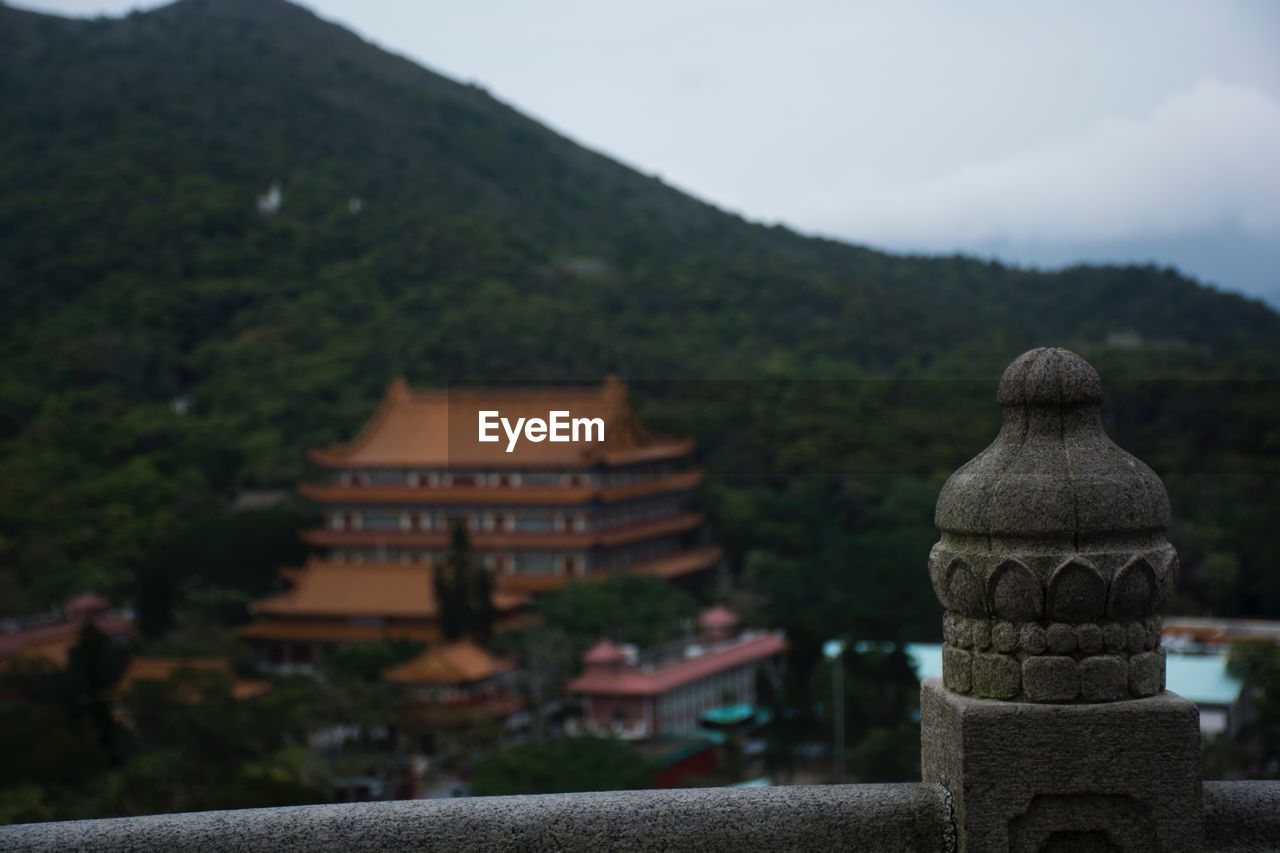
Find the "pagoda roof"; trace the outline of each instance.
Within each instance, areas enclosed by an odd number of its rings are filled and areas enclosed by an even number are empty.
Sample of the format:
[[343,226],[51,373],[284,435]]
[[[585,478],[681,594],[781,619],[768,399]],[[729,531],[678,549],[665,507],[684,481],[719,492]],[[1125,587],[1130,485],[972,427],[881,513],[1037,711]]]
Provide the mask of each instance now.
[[[616,573],[654,576],[669,579],[686,576],[710,569],[720,561],[723,551],[717,546],[709,546],[682,552],[656,560],[634,565],[621,570]],[[580,576],[558,575],[535,575],[503,574],[498,576],[497,583],[501,589],[529,593],[538,593],[557,588],[572,580],[587,582],[599,582],[613,576],[615,572],[594,572]]]
[[336,619],[288,618],[255,621],[238,629],[237,634],[244,639],[253,640],[336,643],[369,642],[393,639],[404,639],[419,642],[430,642],[439,640],[441,633],[437,625],[407,623],[379,625],[365,624],[354,624]]
[[[402,377],[390,384],[375,414],[352,443],[313,451],[310,458],[325,467],[527,468],[532,467],[580,468],[598,464],[621,465],[687,455],[692,449],[692,441],[661,439],[648,434],[630,406],[625,384],[611,376],[598,386],[475,387],[471,388],[411,389]],[[604,443],[521,442],[508,454],[505,438],[493,443],[477,441],[478,412],[497,411],[505,418],[545,418],[551,410],[567,410],[572,418],[601,418],[605,423]]]
[[[219,657],[185,658],[159,657],[134,657],[130,661],[115,689],[116,695],[124,695],[138,683],[146,681],[163,682],[183,672],[213,673],[224,677],[228,680],[232,696],[237,699],[250,699],[268,692],[271,688],[270,681],[236,678],[227,660]],[[192,704],[204,698],[184,690],[180,698]]]
[[722,630],[734,628],[740,624],[740,619],[737,614],[724,605],[716,605],[703,611],[698,618],[698,626],[705,630]]
[[785,651],[786,644],[782,632],[767,632],[744,637],[734,642],[707,649],[696,655],[677,660],[668,664],[649,668],[626,666],[613,670],[597,667],[588,668],[582,675],[568,684],[568,689],[576,694],[605,695],[654,696],[664,694],[678,687],[734,667],[766,659]]
[[397,683],[439,685],[458,685],[485,680],[513,669],[515,664],[509,659],[496,657],[468,638],[429,648],[408,661],[388,669],[383,674],[384,680]]
[[583,657],[583,662],[588,665],[610,665],[621,662],[626,661],[628,657],[626,650],[622,647],[606,639],[597,642]]
[[[314,560],[296,577],[294,589],[253,603],[253,609],[256,613],[286,616],[325,616],[433,619],[439,614],[433,581],[434,568],[427,564],[377,563],[351,564]],[[498,590],[493,596],[493,604],[499,612],[515,610],[527,603],[527,596]]]

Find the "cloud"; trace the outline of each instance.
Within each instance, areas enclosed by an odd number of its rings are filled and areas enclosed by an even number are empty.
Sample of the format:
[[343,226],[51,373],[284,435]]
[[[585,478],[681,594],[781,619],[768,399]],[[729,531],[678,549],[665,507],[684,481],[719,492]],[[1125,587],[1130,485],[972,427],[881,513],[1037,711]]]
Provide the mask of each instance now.
[[[969,165],[933,180],[895,184],[889,182],[856,188],[837,183],[830,195],[818,200],[815,216],[822,230],[860,240],[922,248],[945,248],[988,241],[1054,243],[1113,241],[1213,230],[1239,231],[1257,237],[1280,237],[1280,103],[1255,89],[1206,80],[1172,97],[1142,118],[1105,118],[1080,133],[997,160]],[[1010,105],[1011,120],[1016,121],[1017,105]]]

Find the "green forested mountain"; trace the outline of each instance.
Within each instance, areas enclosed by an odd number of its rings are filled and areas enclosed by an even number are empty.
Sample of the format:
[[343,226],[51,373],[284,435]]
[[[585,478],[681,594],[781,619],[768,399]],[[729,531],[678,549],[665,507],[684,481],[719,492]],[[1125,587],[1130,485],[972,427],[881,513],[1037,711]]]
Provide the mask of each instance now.
[[[1264,306],[1156,268],[1076,268],[1046,275],[967,258],[906,258],[745,222],[576,145],[472,86],[461,85],[385,52],[283,0],[186,0],[119,20],[63,20],[0,6],[0,613],[38,606],[85,586],[128,596],[140,577],[240,588],[253,585],[233,546],[220,564],[192,534],[225,535],[210,519],[240,487],[285,487],[306,474],[305,448],[350,435],[393,374],[415,382],[595,379],[612,370],[639,382],[637,398],[655,426],[699,434],[714,477],[708,496],[718,531],[752,577],[798,579],[774,598],[820,581],[883,590],[855,603],[869,633],[895,632],[900,608],[919,610],[921,627],[938,622],[922,569],[940,477],[983,447],[995,428],[992,382],[1006,362],[1032,345],[1061,344],[1084,350],[1107,379],[1273,380],[1280,374],[1280,317]],[[1117,436],[1168,476],[1184,531],[1190,607],[1280,613],[1280,586],[1264,579],[1265,554],[1275,552],[1274,493],[1260,474],[1276,467],[1275,383],[1212,384],[1212,395],[1137,382],[1115,407]],[[836,595],[811,629],[816,636],[851,612]],[[273,186],[280,190],[278,210],[261,209]]]

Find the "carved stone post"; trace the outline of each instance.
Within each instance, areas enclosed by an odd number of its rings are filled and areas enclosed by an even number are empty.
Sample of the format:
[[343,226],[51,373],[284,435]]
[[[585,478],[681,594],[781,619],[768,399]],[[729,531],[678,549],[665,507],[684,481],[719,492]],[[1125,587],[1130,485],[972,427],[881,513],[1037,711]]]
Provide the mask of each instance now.
[[1196,851],[1201,847],[1201,796],[1198,712],[1193,703],[1164,690],[1164,659],[1157,611],[1177,585],[1178,557],[1165,538],[1170,512],[1165,488],[1150,468],[1112,443],[1101,425],[1102,384],[1092,366],[1071,351],[1047,348],[1029,351],[1007,367],[996,394],[1005,421],[994,443],[949,478],[938,500],[935,519],[942,536],[930,555],[929,570],[934,590],[944,607],[943,680],[928,679],[922,687],[922,768],[925,781],[941,782],[952,794],[960,850],[965,851]]

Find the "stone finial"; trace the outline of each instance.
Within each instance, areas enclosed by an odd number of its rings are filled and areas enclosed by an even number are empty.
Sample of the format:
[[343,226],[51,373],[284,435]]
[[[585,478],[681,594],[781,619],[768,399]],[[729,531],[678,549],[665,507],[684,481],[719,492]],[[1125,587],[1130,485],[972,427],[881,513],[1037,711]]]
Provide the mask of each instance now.
[[1157,611],[1176,587],[1179,559],[1165,537],[1170,515],[1167,493],[1154,471],[1110,441],[1101,424],[1102,384],[1095,370],[1083,358],[1065,349],[1041,348],[1025,353],[1005,369],[996,398],[1003,411],[1003,425],[993,444],[949,477],[940,494],[934,520],[942,535],[930,554],[929,568],[933,587],[944,608],[943,683],[948,690],[981,698],[1050,703],[1107,702],[1155,695],[1164,689],[1164,660]]

